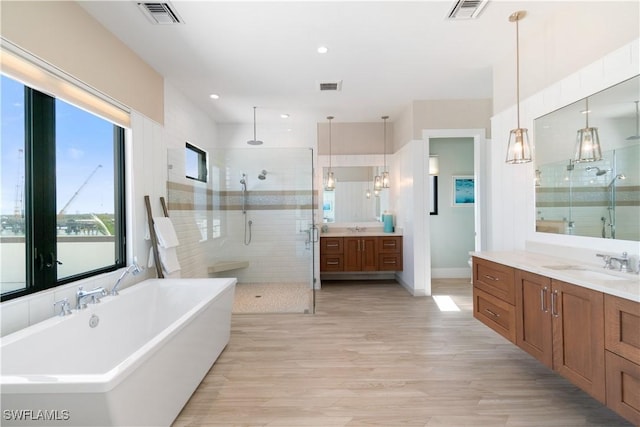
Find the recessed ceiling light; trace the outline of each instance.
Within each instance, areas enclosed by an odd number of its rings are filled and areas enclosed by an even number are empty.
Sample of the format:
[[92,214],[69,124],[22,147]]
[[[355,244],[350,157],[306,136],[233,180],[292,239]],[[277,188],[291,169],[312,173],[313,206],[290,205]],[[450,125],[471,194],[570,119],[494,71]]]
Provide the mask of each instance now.
[[321,54],[324,54],[328,52],[328,48],[325,46],[320,46],[319,48],[318,46],[317,52]]
[[281,114],[280,117],[284,119],[289,118],[290,116],[289,114],[283,113],[285,114]]
[[211,94],[208,96],[212,99],[219,99],[220,96],[217,94]]

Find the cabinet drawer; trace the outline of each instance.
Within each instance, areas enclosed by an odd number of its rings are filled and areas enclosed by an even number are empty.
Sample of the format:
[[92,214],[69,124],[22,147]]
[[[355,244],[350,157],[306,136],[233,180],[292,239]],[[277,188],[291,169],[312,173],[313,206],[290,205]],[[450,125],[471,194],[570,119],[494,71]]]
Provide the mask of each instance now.
[[335,255],[321,255],[320,266],[320,270],[329,272],[334,271],[332,272],[339,271],[344,271],[344,257],[340,253]]
[[402,238],[398,236],[391,236],[387,237],[383,236],[378,238],[378,249],[377,249],[379,253],[399,253],[401,249],[402,243]]
[[343,238],[339,237],[335,238],[323,237],[321,239],[321,254],[334,254],[343,253]]
[[516,336],[515,307],[475,287],[473,291],[474,305],[474,317],[492,329],[500,334],[513,343],[516,341]]
[[640,303],[610,295],[605,295],[605,345],[606,349],[611,351],[639,365],[640,365]]
[[606,351],[606,398],[607,406],[628,420],[634,425],[640,425],[640,365],[636,364],[609,351]]
[[402,265],[402,254],[396,254],[390,253],[388,254],[384,253],[380,253],[378,260],[378,271],[402,271],[403,266]]
[[474,286],[489,294],[490,294],[510,304],[515,306],[515,271],[513,268],[500,264],[477,258],[473,258],[473,272]]

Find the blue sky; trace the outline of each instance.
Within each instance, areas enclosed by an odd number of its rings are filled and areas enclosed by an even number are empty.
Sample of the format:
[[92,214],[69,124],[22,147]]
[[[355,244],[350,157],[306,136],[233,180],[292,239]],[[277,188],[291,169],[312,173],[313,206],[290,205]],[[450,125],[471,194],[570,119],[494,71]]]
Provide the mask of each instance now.
[[[57,213],[78,192],[67,209],[67,213],[114,213],[113,181],[114,172],[113,157],[113,124],[60,100],[56,100],[56,137]],[[2,76],[0,91],[1,107],[0,118],[2,124],[1,128],[2,202],[1,211],[2,215],[13,214],[16,198],[16,189],[20,182],[23,169],[19,161],[19,150],[24,148],[24,100],[23,85]],[[82,185],[97,168],[95,173],[83,188]]]

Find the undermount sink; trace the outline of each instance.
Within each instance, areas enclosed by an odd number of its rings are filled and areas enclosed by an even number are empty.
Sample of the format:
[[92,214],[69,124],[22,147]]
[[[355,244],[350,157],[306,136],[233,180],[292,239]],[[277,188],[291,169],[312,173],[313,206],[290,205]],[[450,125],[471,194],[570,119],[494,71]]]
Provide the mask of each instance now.
[[627,278],[605,272],[595,271],[586,267],[578,265],[552,265],[550,266],[542,266],[546,268],[553,270],[561,271],[565,271],[572,276],[577,278],[584,279],[590,279],[612,281],[618,280],[622,281],[626,280],[630,280],[630,278]]

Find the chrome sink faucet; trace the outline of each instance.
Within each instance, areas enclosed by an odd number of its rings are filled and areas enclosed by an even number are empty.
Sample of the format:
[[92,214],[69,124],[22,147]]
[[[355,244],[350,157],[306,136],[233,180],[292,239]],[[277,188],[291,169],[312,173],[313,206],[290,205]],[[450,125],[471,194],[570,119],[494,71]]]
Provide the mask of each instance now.
[[107,291],[103,287],[99,287],[94,289],[90,291],[85,291],[81,285],[76,292],[76,309],[81,310],[87,308],[86,300],[90,298],[92,299],[92,303],[100,303],[100,298],[108,295]]
[[612,256],[603,254],[597,254],[598,257],[602,257],[605,263],[604,267],[602,268],[621,271],[626,272],[634,273],[630,265],[630,260],[627,252],[623,252],[621,257]]
[[619,267],[619,271],[629,272],[631,271],[629,265],[629,260],[627,252],[623,252],[621,258],[615,257],[610,257],[611,261],[616,263]]

